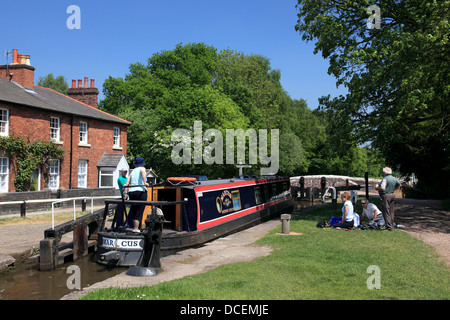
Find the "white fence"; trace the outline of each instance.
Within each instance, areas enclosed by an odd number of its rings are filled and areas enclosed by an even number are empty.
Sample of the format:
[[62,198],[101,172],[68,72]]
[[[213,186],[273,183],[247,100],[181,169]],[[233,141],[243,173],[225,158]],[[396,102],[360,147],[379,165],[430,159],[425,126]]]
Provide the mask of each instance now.
[[[120,196],[98,196],[96,197],[78,197],[58,199],[44,199],[30,200],[18,201],[0,202],[0,206],[3,205],[25,205],[29,203],[51,203],[52,213],[52,229],[54,226],[55,204],[65,202],[73,201],[73,219],[76,220],[76,206],[75,201],[78,200],[91,200],[91,213],[93,213],[93,204],[94,200],[103,199],[109,199],[120,198]],[[20,216],[24,216],[22,213],[22,211]]]

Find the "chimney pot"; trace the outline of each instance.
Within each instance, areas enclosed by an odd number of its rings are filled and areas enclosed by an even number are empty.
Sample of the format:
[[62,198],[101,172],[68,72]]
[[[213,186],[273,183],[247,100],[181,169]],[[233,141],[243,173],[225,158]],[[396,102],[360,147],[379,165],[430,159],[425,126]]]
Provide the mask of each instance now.
[[82,86],[82,80],[80,79],[78,79],[78,88],[81,88]]
[[88,77],[84,77],[84,87],[88,87]]
[[96,86],[94,84],[95,80],[96,79],[92,79],[91,78],[90,83],[91,88],[94,88]]
[[72,79],[72,88],[76,88],[76,80],[74,79]]

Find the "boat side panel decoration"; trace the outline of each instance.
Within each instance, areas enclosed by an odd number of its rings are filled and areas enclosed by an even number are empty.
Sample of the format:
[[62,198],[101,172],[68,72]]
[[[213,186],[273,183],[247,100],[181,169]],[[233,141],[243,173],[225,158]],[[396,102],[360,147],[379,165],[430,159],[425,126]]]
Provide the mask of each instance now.
[[197,212],[198,216],[197,223],[197,230],[204,229],[251,213],[268,207],[274,205],[291,198],[289,190],[289,181],[278,180],[270,181],[263,180],[255,183],[255,181],[225,184],[221,186],[205,187],[195,188],[197,199]]

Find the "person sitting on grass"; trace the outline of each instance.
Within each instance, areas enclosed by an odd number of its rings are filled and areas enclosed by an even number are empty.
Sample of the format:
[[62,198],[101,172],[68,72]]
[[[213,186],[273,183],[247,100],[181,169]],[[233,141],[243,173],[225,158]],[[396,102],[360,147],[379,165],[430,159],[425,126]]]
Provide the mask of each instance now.
[[341,198],[344,204],[342,208],[342,220],[331,226],[334,228],[353,228],[354,226],[354,211],[352,202],[350,200],[350,193],[347,191],[342,193]]
[[366,216],[369,221],[368,224],[369,227],[381,227],[385,226],[385,222],[382,214],[375,204],[369,202],[368,199],[362,199],[361,202],[363,209],[362,215],[361,218],[361,223],[365,218]]

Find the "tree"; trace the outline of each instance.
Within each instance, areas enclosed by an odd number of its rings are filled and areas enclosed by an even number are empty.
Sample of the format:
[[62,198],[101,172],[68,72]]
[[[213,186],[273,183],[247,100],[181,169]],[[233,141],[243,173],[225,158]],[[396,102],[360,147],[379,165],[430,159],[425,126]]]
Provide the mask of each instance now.
[[358,143],[371,141],[373,147],[381,152],[390,165],[404,174],[415,172],[421,181],[437,197],[449,197],[450,185],[450,152],[449,61],[448,48],[449,26],[449,1],[418,0],[384,1],[378,5],[381,16],[380,28],[368,29],[367,20],[374,13],[366,9],[377,2],[365,0],[322,1],[303,0],[298,2],[299,18],[296,28],[306,41],[316,41],[314,53],[320,52],[330,63],[328,72],[336,77],[338,85],[343,85],[348,88],[348,95],[332,99],[328,96],[321,99],[319,108],[333,114],[336,125],[344,130],[351,129]]
[[54,74],[50,73],[48,75],[39,78],[37,85],[40,86],[52,89],[56,91],[66,95],[67,94],[68,86],[65,77],[60,75],[55,78],[54,79]]
[[[100,102],[100,108],[133,122],[128,132],[130,151],[130,156],[143,156],[152,166],[158,170],[158,174],[163,177],[179,174],[208,174],[212,177],[223,176],[225,168],[218,169],[216,165],[200,164],[194,162],[175,165],[171,158],[171,152],[176,144],[172,140],[172,134],[174,130],[181,129],[189,131],[193,136],[193,126],[195,121],[201,121],[203,131],[213,128],[221,131],[224,137],[226,128],[239,128],[246,130],[248,126],[248,119],[242,112],[241,108],[229,97],[213,85],[215,65],[218,58],[216,49],[201,43],[196,44],[178,45],[171,51],[163,51],[152,56],[146,65],[138,63],[130,65],[130,73],[123,79],[108,78],[104,85],[105,99]],[[209,142],[203,142],[204,147]]]

